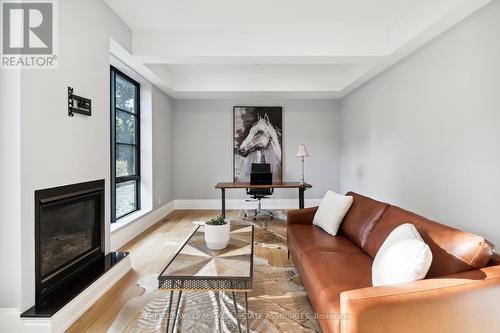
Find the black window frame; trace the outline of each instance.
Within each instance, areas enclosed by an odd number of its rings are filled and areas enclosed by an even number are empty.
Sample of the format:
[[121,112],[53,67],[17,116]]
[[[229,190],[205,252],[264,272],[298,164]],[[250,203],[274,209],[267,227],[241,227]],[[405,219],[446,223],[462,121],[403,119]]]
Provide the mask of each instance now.
[[[114,66],[110,66],[110,88],[111,94],[110,98],[111,116],[111,187],[111,223],[115,222],[119,219],[140,210],[141,208],[141,190],[141,174],[140,151],[141,147],[140,142],[140,84],[135,80],[118,69]],[[136,196],[135,201],[136,205],[135,209],[123,215],[116,217],[116,185],[124,182],[135,181],[136,191]],[[116,80],[117,75],[134,85],[136,90],[135,109],[136,113],[116,107],[116,96],[115,92]],[[116,177],[116,145],[131,146],[135,147],[135,174],[126,176]],[[116,141],[116,115],[117,111],[126,113],[135,117],[136,130],[135,137],[135,143],[121,143]]]

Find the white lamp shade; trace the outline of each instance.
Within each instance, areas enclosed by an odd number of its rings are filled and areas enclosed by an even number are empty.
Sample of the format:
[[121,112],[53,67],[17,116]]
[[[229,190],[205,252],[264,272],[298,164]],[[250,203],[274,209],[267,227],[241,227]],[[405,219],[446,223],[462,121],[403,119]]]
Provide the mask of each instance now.
[[299,157],[308,157],[309,155],[307,149],[304,144],[300,144],[298,148],[296,156]]

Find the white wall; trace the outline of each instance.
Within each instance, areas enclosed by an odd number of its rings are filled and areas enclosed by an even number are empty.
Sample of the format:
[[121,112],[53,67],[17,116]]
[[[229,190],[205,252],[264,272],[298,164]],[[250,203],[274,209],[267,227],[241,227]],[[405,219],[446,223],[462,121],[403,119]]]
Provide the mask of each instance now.
[[[109,42],[111,36],[127,49],[131,48],[131,30],[100,0],[81,1],[73,0],[58,1],[59,31],[59,68],[54,70],[27,70],[22,73],[21,83],[22,99],[21,126],[21,177],[22,181],[21,198],[21,228],[22,296],[20,306],[22,311],[34,304],[35,287],[34,266],[34,190],[98,179],[106,179],[105,221],[107,226],[106,237],[109,245],[109,224],[110,220],[109,199],[110,152],[109,79]],[[92,116],[88,117],[76,115],[72,118],[67,116],[67,86],[73,87],[76,94],[92,99]]]
[[174,186],[173,179],[174,175],[173,171],[174,169],[173,162],[175,158],[173,154],[174,146],[173,105],[173,100],[157,88],[153,87],[152,93],[153,113],[153,121],[152,121],[153,135],[153,209],[159,208],[174,199]]
[[[232,133],[233,105],[254,105],[283,106],[283,181],[299,181],[301,176],[300,160],[295,156],[298,145],[303,142],[308,148],[312,157],[306,158],[306,181],[310,182],[314,187],[306,192],[306,198],[316,199],[321,198],[328,189],[339,190],[339,159],[340,121],[337,101],[331,100],[175,100],[174,105],[174,170],[175,198],[180,200],[193,199],[220,199],[220,192],[213,187],[219,181],[232,181],[233,174],[232,167]],[[297,191],[289,190],[277,190],[272,198],[298,198]],[[243,191],[227,191],[227,198],[247,198]]]
[[21,230],[20,217],[21,189],[20,166],[21,159],[20,154],[20,118],[21,98],[20,93],[21,79],[20,70],[0,70],[0,185],[0,264],[2,268],[2,283],[0,283],[0,307],[18,307],[20,296],[21,262],[21,253],[20,234]]
[[342,100],[342,158],[341,169],[342,191],[354,190],[403,207],[450,225],[480,234],[500,245],[500,46],[498,35],[500,28],[500,1],[494,1],[481,10],[378,77]]

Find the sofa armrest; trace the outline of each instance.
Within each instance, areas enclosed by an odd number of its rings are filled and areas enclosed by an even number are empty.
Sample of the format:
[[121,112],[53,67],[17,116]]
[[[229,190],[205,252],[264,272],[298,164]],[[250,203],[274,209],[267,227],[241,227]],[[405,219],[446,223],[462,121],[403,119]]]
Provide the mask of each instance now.
[[500,254],[499,254],[494,251],[493,250],[492,258],[491,256],[489,263],[488,261],[488,266],[493,266],[500,265]]
[[308,208],[288,211],[287,214],[287,224],[312,224],[314,216],[318,208],[319,207],[310,207],[312,208]]
[[497,331],[500,326],[499,306],[500,290],[500,266],[493,266],[468,272],[432,279],[428,279],[400,285],[366,288],[343,292],[340,297],[341,305],[341,313],[348,319],[341,321],[341,333],[394,333],[398,332],[413,333],[427,332],[431,333],[474,332],[490,332]]

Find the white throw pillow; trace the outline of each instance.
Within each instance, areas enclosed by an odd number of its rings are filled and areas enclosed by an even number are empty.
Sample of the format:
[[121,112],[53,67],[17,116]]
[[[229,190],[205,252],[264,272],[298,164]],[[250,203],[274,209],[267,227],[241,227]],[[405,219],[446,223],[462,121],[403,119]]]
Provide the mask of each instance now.
[[353,196],[346,196],[338,194],[332,191],[328,191],[323,198],[315,215],[313,220],[313,224],[321,228],[330,234],[335,236],[342,221],[345,215],[351,206],[353,201]]
[[374,287],[379,286],[410,282],[422,279],[426,276],[432,262],[432,253],[428,245],[422,239],[416,228],[412,224],[406,223],[395,228],[389,235],[382,245],[375,257],[372,267],[372,283]]

